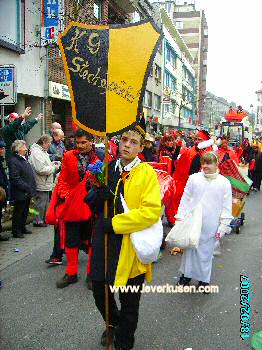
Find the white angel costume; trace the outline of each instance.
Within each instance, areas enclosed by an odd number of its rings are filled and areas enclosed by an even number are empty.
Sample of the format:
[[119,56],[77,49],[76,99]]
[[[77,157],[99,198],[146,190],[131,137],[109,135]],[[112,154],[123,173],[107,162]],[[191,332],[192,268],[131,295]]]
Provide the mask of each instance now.
[[201,200],[203,210],[202,213],[202,227],[200,237],[199,245],[197,249],[193,249],[189,248],[184,250],[180,270],[185,277],[194,279],[198,281],[209,283],[210,281],[212,266],[212,260],[215,243],[215,235],[218,231],[222,236],[226,231],[230,230],[229,225],[232,219],[232,192],[230,182],[224,177],[218,173],[205,175],[204,171],[191,175],[188,180],[182,197],[176,218],[183,219],[187,213],[192,211]]

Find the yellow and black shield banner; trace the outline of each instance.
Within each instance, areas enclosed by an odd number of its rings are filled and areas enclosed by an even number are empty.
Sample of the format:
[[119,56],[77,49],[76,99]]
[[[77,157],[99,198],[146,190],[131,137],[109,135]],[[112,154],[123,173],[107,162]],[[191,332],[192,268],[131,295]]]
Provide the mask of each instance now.
[[60,36],[58,42],[61,51],[71,97],[73,121],[81,128],[99,136],[112,135],[120,132],[137,123],[139,116],[142,111],[142,102],[148,77],[158,45],[162,38],[160,33],[150,21],[120,26],[116,25],[104,26],[89,25],[72,22]]

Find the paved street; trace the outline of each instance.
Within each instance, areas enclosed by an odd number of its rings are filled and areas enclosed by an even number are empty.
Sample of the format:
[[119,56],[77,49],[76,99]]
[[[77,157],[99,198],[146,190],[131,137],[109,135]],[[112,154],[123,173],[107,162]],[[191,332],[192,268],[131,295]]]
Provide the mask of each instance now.
[[[239,332],[239,276],[241,271],[245,271],[251,279],[252,285],[251,303],[252,315],[252,332],[262,330],[262,233],[260,220],[262,208],[262,193],[252,193],[248,199],[245,209],[247,219],[240,235],[232,234],[225,238],[221,256],[214,259],[212,283],[220,286],[219,294],[202,295],[196,294],[143,294],[141,301],[140,316],[136,338],[135,350],[157,349],[172,350],[235,350],[251,348],[248,341],[240,341]],[[34,234],[22,240],[13,240],[9,242],[1,242],[1,276],[3,287],[0,292],[1,312],[1,331],[0,350],[68,350],[72,349],[85,350],[100,350],[99,340],[104,327],[100,316],[95,307],[91,292],[86,289],[85,278],[86,254],[80,253],[80,282],[63,290],[56,289],[54,282],[64,274],[64,266],[48,268],[43,261],[49,256],[51,248],[52,229],[48,229],[34,230]],[[177,283],[180,256],[170,256],[166,250],[163,259],[155,265],[153,285],[160,285]],[[13,252],[16,247],[21,249],[20,253]]]

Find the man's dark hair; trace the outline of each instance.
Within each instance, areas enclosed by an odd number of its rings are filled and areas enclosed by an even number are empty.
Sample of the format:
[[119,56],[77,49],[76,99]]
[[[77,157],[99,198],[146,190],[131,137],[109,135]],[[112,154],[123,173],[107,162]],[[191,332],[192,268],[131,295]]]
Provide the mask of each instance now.
[[86,131],[82,129],[78,129],[75,133],[74,135],[75,139],[81,137],[85,136],[88,141],[93,141],[94,137],[93,135]]

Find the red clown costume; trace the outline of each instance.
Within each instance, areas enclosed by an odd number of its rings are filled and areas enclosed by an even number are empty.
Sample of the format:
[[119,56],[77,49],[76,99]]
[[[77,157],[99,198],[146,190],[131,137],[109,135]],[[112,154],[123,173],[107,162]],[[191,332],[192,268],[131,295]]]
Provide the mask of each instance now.
[[[216,152],[219,158],[220,163],[222,163],[224,160],[231,159],[237,164],[239,164],[239,159],[238,155],[232,148],[228,146],[228,140],[224,138],[221,143],[220,147]],[[240,154],[241,156],[241,153]]]
[[176,168],[173,177],[175,181],[176,191],[174,201],[174,215],[176,215],[187,181],[191,174],[199,172],[201,168],[200,159],[203,154],[210,151],[213,151],[212,145],[214,144],[214,140],[210,138],[209,134],[205,130],[201,130],[196,133],[195,139],[195,144],[192,148],[188,148],[184,150],[180,157],[177,161]]
[[[60,230],[60,242],[61,248],[65,250],[67,260],[66,275],[72,276],[76,276],[78,271],[78,255],[80,246],[85,246],[85,251],[89,253],[89,259],[91,254],[90,241],[92,228],[90,219],[92,215],[90,208],[84,201],[85,196],[87,195],[86,182],[90,175],[87,169],[81,169],[80,154],[78,150],[73,150],[66,152],[63,161],[62,167],[57,184],[51,198],[50,205],[47,211],[46,220],[49,224],[58,225]],[[98,158],[93,147],[88,154],[87,164],[95,164]],[[90,258],[87,266],[87,277],[90,271]]]

